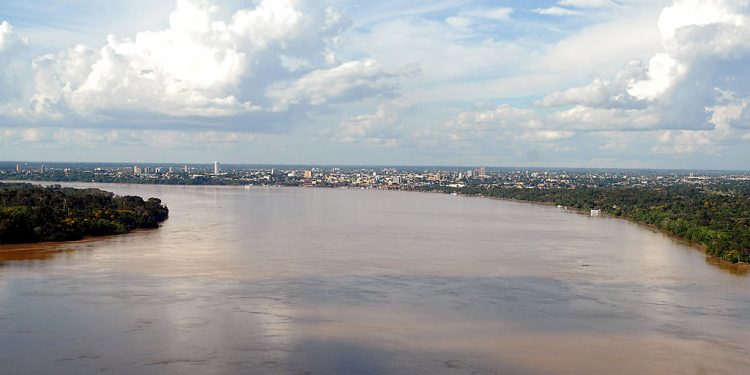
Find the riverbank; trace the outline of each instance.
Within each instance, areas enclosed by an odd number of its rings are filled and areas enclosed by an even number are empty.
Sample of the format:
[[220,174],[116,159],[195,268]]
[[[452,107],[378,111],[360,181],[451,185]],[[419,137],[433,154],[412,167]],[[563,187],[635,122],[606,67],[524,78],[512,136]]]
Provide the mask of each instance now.
[[98,189],[79,189],[56,186],[45,187],[33,184],[10,184],[2,183],[0,187],[0,244],[13,244],[78,240],[88,237],[95,237],[128,233],[141,228],[156,228],[169,217],[169,210],[157,197],[146,200],[138,196],[118,196],[112,193]]
[[[691,240],[665,228],[624,215],[616,215],[611,213],[606,210],[601,210],[601,214],[615,218],[621,218],[644,227],[661,233],[684,242],[685,245],[701,250],[708,256],[724,262],[728,265],[737,265],[737,267],[750,267],[746,261],[741,260],[737,263],[709,253],[708,246],[698,241]],[[491,194],[486,194],[486,189],[480,193],[468,193],[462,189],[451,188],[429,189],[423,188],[421,189],[399,189],[399,191],[427,192],[440,193],[450,193],[459,194],[465,196],[480,197],[511,201],[515,202],[536,204],[546,206],[554,206],[558,204],[552,201],[521,199],[509,197],[494,196]],[[569,211],[585,215],[590,215],[590,209],[573,207],[568,205],[564,207]],[[48,183],[55,183],[55,181],[44,181]],[[547,192],[544,190],[538,190],[537,193],[542,192]],[[524,192],[526,190],[513,190]],[[33,183],[40,183],[38,180]],[[389,189],[378,189],[381,190],[391,190]],[[107,183],[97,183],[101,185]],[[132,184],[136,186],[142,184]],[[173,186],[171,185],[162,185],[165,186]],[[228,186],[222,185],[215,185],[218,186]]]
[[[680,241],[685,245],[701,251],[709,258],[714,259],[731,267],[736,267],[737,271],[744,273],[750,272],[750,263],[744,261],[732,262],[717,256],[712,255],[708,252],[709,248],[704,244],[681,236],[669,230],[647,222],[641,221],[631,217],[614,215],[611,213],[598,208],[596,216],[604,216],[617,219],[622,219]],[[543,201],[527,200],[512,198],[492,196],[484,194],[475,194],[457,193],[458,195],[470,197],[485,198],[529,204],[540,205],[547,207],[552,206],[562,207],[563,210],[586,216],[593,216],[590,209],[583,209],[560,205],[555,202],[547,201]],[[456,194],[456,191],[430,190],[430,192],[449,194]]]
[[[417,373],[421,372],[554,373],[556,368],[574,368],[579,373],[603,373],[615,363],[622,373],[689,373],[699,365],[711,373],[740,374],[745,367],[748,276],[739,277],[707,264],[703,255],[668,238],[622,221],[562,213],[554,208],[447,195],[384,192],[368,190],[189,187],[74,184],[77,188],[96,187],[122,195],[160,196],[173,214],[159,230],[70,246],[76,249],[42,261],[6,262],[0,270],[5,293],[1,304],[6,348],[2,360],[4,372],[77,373],[83,368],[107,368],[122,374],[133,368],[156,372],[251,373],[259,368],[269,373],[319,372]],[[562,352],[566,360],[553,363],[539,361],[540,355],[558,359]],[[511,368],[509,361],[524,366]]]

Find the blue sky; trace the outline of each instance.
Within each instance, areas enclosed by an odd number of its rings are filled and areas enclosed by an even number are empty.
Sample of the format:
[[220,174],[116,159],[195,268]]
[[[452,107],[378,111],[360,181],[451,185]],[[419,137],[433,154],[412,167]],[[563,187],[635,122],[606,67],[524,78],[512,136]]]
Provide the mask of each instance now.
[[747,169],[750,161],[750,9],[747,1],[707,0],[402,1],[304,0],[243,1],[239,0],[115,1],[74,0],[23,2],[0,1],[0,160],[93,161],[279,163],[613,167]]

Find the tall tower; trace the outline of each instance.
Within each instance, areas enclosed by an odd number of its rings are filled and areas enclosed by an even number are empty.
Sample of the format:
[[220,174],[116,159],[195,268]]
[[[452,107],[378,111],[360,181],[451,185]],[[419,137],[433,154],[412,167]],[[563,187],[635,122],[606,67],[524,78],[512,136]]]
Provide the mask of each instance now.
[[220,165],[218,161],[215,161],[214,164],[214,174],[218,175],[220,171]]

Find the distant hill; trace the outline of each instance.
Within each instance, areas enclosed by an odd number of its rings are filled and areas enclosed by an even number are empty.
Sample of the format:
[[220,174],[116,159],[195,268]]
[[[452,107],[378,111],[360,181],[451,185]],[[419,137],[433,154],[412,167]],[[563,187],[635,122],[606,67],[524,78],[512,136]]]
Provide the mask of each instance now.
[[138,228],[155,228],[168,217],[169,211],[156,197],[145,200],[138,196],[118,196],[113,193],[94,188],[84,189],[68,188],[57,185],[46,187],[24,183],[0,184],[0,244],[75,240],[88,236],[97,236],[126,233]]

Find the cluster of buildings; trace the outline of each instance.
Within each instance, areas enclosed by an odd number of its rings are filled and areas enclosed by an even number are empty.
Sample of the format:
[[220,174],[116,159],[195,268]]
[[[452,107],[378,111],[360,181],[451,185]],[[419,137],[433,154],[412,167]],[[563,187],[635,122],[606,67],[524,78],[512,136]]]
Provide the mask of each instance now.
[[397,168],[355,167],[298,167],[222,166],[219,161],[206,165],[174,165],[139,164],[130,166],[93,164],[65,164],[33,165],[28,163],[5,166],[0,165],[0,179],[39,179],[81,181],[178,184],[207,184],[265,186],[272,185],[293,186],[346,187],[405,190],[428,186],[466,187],[567,188],[617,186],[663,186],[679,183],[698,185],[715,183],[719,181],[735,180],[750,181],[748,173],[700,173],[680,171],[599,170],[525,169],[501,168],[458,168],[454,167],[434,168],[406,167]]

